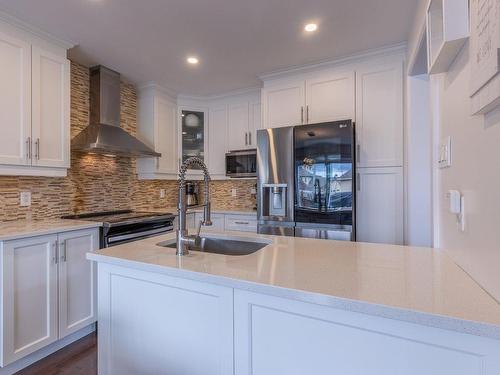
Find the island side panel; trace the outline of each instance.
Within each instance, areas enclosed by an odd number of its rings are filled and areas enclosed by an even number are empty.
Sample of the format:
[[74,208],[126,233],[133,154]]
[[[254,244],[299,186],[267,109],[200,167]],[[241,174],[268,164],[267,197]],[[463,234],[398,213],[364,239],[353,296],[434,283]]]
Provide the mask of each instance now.
[[492,375],[500,373],[500,341],[461,333],[331,308],[323,306],[243,291],[235,290],[234,296],[235,332],[235,375],[279,374],[298,375],[304,374],[329,375],[333,372],[345,375],[365,374],[396,375],[446,374],[463,375]]
[[98,318],[99,322],[98,363],[100,375],[154,374],[199,375],[228,375],[233,373],[233,290],[229,288],[115,266],[99,263],[98,268]]

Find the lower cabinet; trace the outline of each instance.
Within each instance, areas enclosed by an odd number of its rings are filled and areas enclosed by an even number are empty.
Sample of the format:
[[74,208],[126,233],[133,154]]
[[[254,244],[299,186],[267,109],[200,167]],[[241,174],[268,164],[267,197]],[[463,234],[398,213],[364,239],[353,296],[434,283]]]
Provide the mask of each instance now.
[[95,295],[95,265],[85,259],[85,252],[97,250],[99,245],[99,229],[85,230],[0,242],[2,278],[1,283],[2,309],[0,355],[0,366],[4,366],[17,360],[94,322],[96,314]]
[[381,168],[358,168],[356,185],[357,195],[357,216],[356,231],[357,241],[364,242],[382,243],[402,245],[404,241],[403,233],[404,229],[403,167],[383,167]]
[[463,375],[488,375],[498,374],[500,370],[500,341],[409,323],[331,308],[323,306],[243,291],[234,290],[234,321],[235,375],[265,375],[276,374],[299,375],[307,374],[322,375],[340,374],[345,375],[400,375],[444,374]]
[[[224,214],[211,214],[212,227],[211,225],[210,229],[213,230],[218,230],[223,231],[225,230],[224,225]],[[197,212],[195,218],[195,229],[199,225],[200,221],[203,221],[204,215],[205,214],[201,213]]]
[[239,231],[250,232],[257,233],[257,219],[255,215],[225,215],[225,231]]
[[99,264],[99,285],[98,289],[99,323],[98,348],[99,352],[98,371],[100,375],[170,374],[181,375],[233,375],[233,289],[216,285],[171,277],[164,275]]

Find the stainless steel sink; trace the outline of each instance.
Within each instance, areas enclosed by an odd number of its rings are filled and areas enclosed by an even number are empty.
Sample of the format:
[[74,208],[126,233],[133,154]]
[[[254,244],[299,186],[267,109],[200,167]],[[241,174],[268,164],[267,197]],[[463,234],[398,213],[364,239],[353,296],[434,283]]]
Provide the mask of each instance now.
[[[236,256],[247,255],[254,253],[268,245],[271,242],[263,242],[263,240],[256,241],[237,238],[222,238],[205,236],[201,236],[199,241],[194,246],[190,246],[189,250],[202,252]],[[156,244],[159,246],[176,249],[176,244],[175,240],[171,240]]]

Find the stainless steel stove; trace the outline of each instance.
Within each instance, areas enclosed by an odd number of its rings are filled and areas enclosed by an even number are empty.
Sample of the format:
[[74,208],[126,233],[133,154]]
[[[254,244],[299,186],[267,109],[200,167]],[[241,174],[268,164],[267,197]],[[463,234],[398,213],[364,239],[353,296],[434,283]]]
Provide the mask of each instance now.
[[69,219],[93,221],[102,223],[100,241],[101,248],[109,247],[150,237],[170,232],[174,230],[174,222],[175,216],[171,213],[145,212],[126,210],[115,211],[92,213],[64,216],[63,219]]

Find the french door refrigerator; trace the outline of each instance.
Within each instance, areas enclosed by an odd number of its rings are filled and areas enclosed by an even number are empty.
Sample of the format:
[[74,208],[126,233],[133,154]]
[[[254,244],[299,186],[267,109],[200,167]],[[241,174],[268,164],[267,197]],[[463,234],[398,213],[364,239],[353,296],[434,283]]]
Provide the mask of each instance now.
[[354,126],[351,120],[299,126],[294,128],[294,205],[295,237],[305,237],[344,240],[355,240],[355,146]]
[[257,134],[257,185],[258,233],[303,237],[345,240],[355,240],[355,195],[354,124],[350,120],[310,125],[259,130]]

